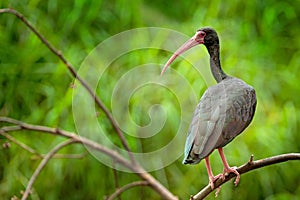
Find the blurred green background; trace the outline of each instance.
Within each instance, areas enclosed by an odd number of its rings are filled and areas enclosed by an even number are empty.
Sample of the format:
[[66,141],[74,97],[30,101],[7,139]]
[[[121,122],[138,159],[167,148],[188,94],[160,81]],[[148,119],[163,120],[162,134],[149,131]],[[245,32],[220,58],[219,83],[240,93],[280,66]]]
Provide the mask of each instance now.
[[[172,2],[153,0],[141,0],[131,1],[119,0],[105,1],[97,0],[57,1],[26,0],[24,1],[0,1],[0,8],[11,7],[23,13],[38,30],[56,47],[61,50],[68,60],[78,69],[83,60],[95,46],[109,37],[129,29],[141,27],[158,27],[176,30],[190,36],[201,26],[211,26],[217,29],[221,39],[221,58],[224,70],[229,74],[240,78],[253,85],[257,92],[258,104],[254,120],[249,128],[226,147],[225,152],[230,164],[239,166],[247,161],[252,153],[256,159],[284,153],[300,151],[299,121],[300,117],[299,79],[300,47],[300,0],[279,1],[275,0],[257,1],[192,1]],[[30,123],[62,128],[71,131],[75,131],[72,115],[72,85],[73,79],[62,63],[15,17],[9,14],[0,14],[0,115],[12,117]],[[88,154],[80,159],[52,159],[42,172],[34,185],[35,193],[30,198],[35,199],[101,199],[115,191],[114,171]],[[256,170],[242,176],[240,184],[236,189],[231,181],[223,186],[218,199],[265,199],[269,200],[296,199],[300,198],[300,162],[292,161]],[[8,199],[14,195],[19,196],[40,160],[34,159],[30,154],[11,142],[11,148],[0,148],[0,199]],[[195,194],[208,183],[207,173],[203,162],[195,166],[183,166],[180,159],[163,169],[150,173],[181,199],[188,199],[191,194]],[[170,93],[161,91],[152,98],[153,103],[164,101],[172,118],[167,120],[163,133],[156,138],[144,140],[131,137],[127,137],[132,148],[137,152],[141,148],[151,150],[168,142],[176,130],[180,115],[178,105],[173,101]],[[29,145],[41,153],[45,153],[63,139],[37,133],[25,132],[12,134],[19,140]],[[123,56],[121,62],[124,71],[144,62],[164,63],[171,53],[146,51],[142,54]],[[147,112],[149,105],[139,105],[139,100],[144,99],[143,95],[134,97],[130,102],[131,116],[140,126],[149,123]],[[160,199],[158,195],[148,187],[131,189],[122,195],[122,199]],[[192,86],[198,88],[198,100],[207,87],[203,80],[196,79],[195,75],[177,63],[173,67],[186,77]],[[115,82],[107,77],[107,82],[99,94],[106,106],[110,108],[110,94]],[[139,179],[135,174],[117,172],[119,186]],[[114,134],[110,125],[100,112],[99,121],[106,126],[105,130],[116,143],[120,143]],[[213,170],[216,174],[222,170],[220,159],[217,153],[212,153],[211,160]],[[87,152],[79,145],[73,145],[64,149],[59,153],[80,154]],[[0,141],[1,147],[7,140],[1,136]],[[216,199],[212,193],[207,199]],[[113,75],[114,69],[107,73]],[[181,65],[188,65],[182,61]]]

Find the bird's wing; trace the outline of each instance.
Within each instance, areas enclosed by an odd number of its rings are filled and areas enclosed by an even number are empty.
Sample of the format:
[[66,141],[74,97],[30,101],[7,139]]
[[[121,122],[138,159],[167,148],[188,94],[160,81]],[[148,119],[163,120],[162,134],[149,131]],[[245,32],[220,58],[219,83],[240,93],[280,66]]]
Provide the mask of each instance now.
[[203,95],[194,113],[193,119],[189,130],[185,148],[185,157],[184,162],[185,164],[189,163],[194,164],[198,163],[202,159],[206,157],[216,148],[224,146],[240,133],[248,126],[252,119],[254,114],[256,102],[255,93],[252,88],[241,81],[237,81],[237,83],[223,84],[218,84],[208,89]]
[[253,118],[255,112],[256,104],[256,97],[255,90],[251,87],[247,86],[249,87],[244,87],[243,90],[232,90],[227,100],[230,106],[226,109],[226,114],[224,126],[220,140],[217,145],[217,149],[219,147],[225,146],[228,143],[235,137],[239,134],[249,125]]
[[224,107],[221,107],[222,104],[220,98],[212,93],[212,90],[209,88],[203,95],[194,113],[192,121],[189,129],[185,147],[185,156],[184,163],[191,163],[195,164],[199,162],[203,158],[210,154],[214,150],[214,146],[215,146],[218,140],[218,136],[221,135],[224,119],[225,112]]

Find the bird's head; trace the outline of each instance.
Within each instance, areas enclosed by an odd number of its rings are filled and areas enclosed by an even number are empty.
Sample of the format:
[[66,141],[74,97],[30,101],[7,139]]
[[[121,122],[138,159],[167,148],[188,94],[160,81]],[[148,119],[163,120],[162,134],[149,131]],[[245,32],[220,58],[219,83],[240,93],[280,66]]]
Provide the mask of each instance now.
[[200,44],[203,44],[208,48],[213,45],[219,44],[219,40],[216,31],[212,28],[208,27],[204,27],[196,31],[195,35],[182,45],[171,57],[167,62],[164,67],[161,73],[161,75],[163,75],[167,68],[179,55],[193,47]]

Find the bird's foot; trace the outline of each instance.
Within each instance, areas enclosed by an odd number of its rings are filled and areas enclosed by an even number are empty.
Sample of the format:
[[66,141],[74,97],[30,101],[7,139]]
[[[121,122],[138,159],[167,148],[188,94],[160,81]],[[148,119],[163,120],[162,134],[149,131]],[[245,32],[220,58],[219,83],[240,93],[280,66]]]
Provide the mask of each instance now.
[[238,168],[235,166],[233,167],[228,167],[224,168],[222,176],[223,180],[225,179],[225,176],[227,176],[231,173],[237,174],[236,175],[236,179],[234,183],[236,187],[238,184],[240,179],[240,175],[238,171],[236,169]]
[[209,183],[211,187],[212,191],[214,188],[214,183],[217,179],[222,178],[223,178],[223,174],[219,174],[215,176],[210,176],[209,179]]
[[[224,179],[223,178],[223,174],[217,174],[219,175],[209,177],[209,183],[211,187],[212,191],[214,188],[214,182],[220,178]],[[216,187],[216,190],[215,197],[217,197],[220,191],[221,187],[220,185],[217,189]]]

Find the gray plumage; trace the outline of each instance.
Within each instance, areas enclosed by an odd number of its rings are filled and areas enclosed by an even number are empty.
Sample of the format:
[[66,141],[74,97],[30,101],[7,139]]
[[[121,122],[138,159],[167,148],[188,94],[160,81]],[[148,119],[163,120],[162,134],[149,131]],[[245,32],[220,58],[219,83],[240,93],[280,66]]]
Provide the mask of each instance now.
[[214,149],[223,147],[231,141],[245,129],[249,125],[253,118],[255,112],[256,100],[255,90],[240,79],[229,76],[222,71],[219,56],[219,40],[216,31],[211,28],[203,28],[197,31],[200,32],[205,32],[204,44],[206,47],[210,56],[210,63],[211,71],[218,84],[215,85],[208,88],[203,95],[195,111],[187,137],[184,154],[185,153],[183,164],[197,164],[204,158],[210,155]]
[[185,148],[185,153],[184,164],[196,164],[209,155],[213,150],[224,146],[234,139],[238,135],[249,125],[254,115],[256,104],[256,99],[255,90],[244,82],[242,80],[228,76],[228,77],[223,80],[216,85],[209,87],[203,95],[195,111],[189,130]]
[[[211,71],[217,83],[215,86],[209,87],[203,95],[194,113],[188,134],[185,147],[183,164],[197,164],[204,158],[208,173],[210,186],[214,190],[214,182],[219,178],[224,178],[226,174],[233,173],[236,175],[235,185],[237,185],[240,179],[240,174],[234,167],[230,167],[226,159],[222,148],[231,141],[245,129],[249,125],[253,118],[255,112],[256,100],[255,90],[243,81],[225,74],[221,67],[219,51],[219,39],[215,30],[209,27],[205,27],[198,30],[195,35],[183,44],[169,59],[162,70],[161,75],[165,72],[168,67],[180,54],[197,45],[201,44],[205,45],[210,56],[210,65]],[[224,166],[223,173],[216,176],[213,175],[209,160],[209,155],[217,148]]]

